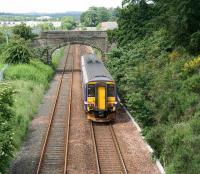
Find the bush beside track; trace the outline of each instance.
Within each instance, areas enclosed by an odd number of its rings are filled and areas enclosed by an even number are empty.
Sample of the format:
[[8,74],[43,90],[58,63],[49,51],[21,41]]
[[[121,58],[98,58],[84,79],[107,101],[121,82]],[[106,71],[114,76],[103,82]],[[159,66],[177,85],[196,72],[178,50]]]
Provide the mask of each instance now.
[[167,38],[166,31],[162,29],[155,32],[150,37],[142,39],[127,47],[121,47],[113,50],[106,61],[107,66],[117,83],[118,87],[118,91],[123,101],[126,105],[133,116],[143,128],[143,133],[146,139],[155,150],[155,154],[160,160],[164,166],[167,173],[171,174],[178,173],[199,173],[200,171],[199,165],[200,157],[198,150],[200,147],[200,111],[199,93],[200,91],[200,75],[199,77],[200,60],[199,56],[191,56],[182,48],[178,48],[171,52],[164,51],[165,49],[170,43]]
[[54,73],[53,69],[57,67],[59,60],[63,57],[64,53],[64,49],[61,49],[53,55],[53,61],[52,66],[45,65],[44,63],[37,59],[32,59],[29,64],[22,64],[10,65],[8,69],[5,72],[5,82],[0,84],[0,162],[0,173],[4,173],[8,167],[11,160],[20,146],[25,135],[29,123],[35,114],[45,91],[48,87],[49,82],[52,78]]

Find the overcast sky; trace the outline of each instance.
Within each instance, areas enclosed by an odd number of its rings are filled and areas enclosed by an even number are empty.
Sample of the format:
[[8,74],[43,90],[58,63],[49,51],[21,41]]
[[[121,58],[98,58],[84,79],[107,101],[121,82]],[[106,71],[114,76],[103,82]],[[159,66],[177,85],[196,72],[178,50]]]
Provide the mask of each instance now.
[[122,1],[123,0],[0,0],[0,12],[11,12],[18,13],[37,12],[46,12],[44,13],[53,12],[57,12],[76,11],[84,11],[88,9],[89,7],[94,6],[114,7],[120,6]]

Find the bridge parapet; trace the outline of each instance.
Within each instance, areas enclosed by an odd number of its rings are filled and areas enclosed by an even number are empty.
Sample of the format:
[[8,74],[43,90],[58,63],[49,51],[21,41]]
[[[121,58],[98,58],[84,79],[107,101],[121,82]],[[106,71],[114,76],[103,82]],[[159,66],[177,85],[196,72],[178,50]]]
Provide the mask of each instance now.
[[55,39],[53,38],[59,39],[75,37],[82,38],[107,38],[107,33],[104,31],[47,31],[45,32],[41,32],[40,34],[40,38],[43,39]]

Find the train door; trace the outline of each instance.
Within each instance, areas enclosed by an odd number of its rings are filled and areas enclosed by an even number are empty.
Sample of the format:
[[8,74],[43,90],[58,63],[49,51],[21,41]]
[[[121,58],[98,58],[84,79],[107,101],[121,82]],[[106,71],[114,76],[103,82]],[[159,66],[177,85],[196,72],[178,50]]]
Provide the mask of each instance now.
[[97,93],[98,99],[98,110],[106,110],[106,87],[104,86],[97,86],[97,90],[98,94]]

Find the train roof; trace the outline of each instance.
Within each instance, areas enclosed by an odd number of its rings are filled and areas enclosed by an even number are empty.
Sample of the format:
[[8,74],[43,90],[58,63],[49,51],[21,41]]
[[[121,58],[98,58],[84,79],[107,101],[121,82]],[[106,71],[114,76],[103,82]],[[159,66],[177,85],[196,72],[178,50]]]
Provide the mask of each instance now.
[[82,67],[83,75],[85,79],[85,83],[87,83],[91,81],[114,81],[112,77],[108,71],[105,67],[102,61],[95,56],[95,54],[88,54],[83,56],[82,57]]

